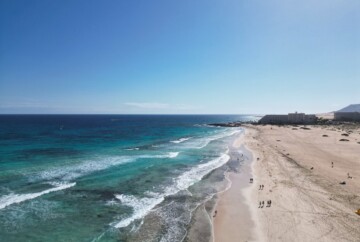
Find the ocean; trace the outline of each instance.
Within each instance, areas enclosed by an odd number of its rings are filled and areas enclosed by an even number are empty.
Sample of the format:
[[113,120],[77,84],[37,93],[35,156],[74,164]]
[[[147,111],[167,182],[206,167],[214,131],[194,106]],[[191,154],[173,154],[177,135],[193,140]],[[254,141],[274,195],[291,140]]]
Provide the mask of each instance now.
[[244,131],[240,128],[209,127],[209,123],[256,120],[256,117],[241,115],[0,115],[0,241],[191,241],[191,227],[197,224],[194,220],[199,205],[206,203],[210,204],[211,200],[223,185],[224,173],[227,169],[226,165],[230,158],[229,141]]

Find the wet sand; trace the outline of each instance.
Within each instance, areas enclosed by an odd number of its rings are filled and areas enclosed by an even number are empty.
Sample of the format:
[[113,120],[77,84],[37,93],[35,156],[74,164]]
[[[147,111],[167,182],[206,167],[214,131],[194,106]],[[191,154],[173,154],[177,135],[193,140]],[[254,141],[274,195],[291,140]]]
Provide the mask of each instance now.
[[244,135],[239,136],[232,145],[232,153],[230,154],[233,159],[237,159],[237,157],[242,160],[237,172],[228,172],[226,175],[229,180],[229,189],[218,195],[218,199],[215,208],[217,212],[215,217],[213,217],[213,240],[222,242],[233,241],[248,241],[256,239],[254,228],[255,226],[249,204],[250,200],[248,195],[252,184],[249,183],[251,176],[252,178],[251,169],[252,162],[253,160],[252,153],[247,150],[243,145],[245,141],[252,131],[246,130]]

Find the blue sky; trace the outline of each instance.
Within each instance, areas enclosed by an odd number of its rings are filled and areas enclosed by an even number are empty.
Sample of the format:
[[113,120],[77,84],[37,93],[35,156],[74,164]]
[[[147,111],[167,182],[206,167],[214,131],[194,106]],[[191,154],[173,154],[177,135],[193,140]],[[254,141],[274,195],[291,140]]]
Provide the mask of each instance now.
[[197,113],[201,114],[214,113],[224,114],[231,113],[280,113],[294,111],[302,111],[311,113],[333,111],[352,103],[360,103],[360,0],[276,0],[198,0],[164,1],[152,0],[106,1],[53,0],[0,0],[0,113],[140,113],[144,114],[159,113]]

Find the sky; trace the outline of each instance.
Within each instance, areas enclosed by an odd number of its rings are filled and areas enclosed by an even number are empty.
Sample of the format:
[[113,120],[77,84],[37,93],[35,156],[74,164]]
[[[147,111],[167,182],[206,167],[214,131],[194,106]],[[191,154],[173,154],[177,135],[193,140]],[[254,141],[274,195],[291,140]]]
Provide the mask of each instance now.
[[0,0],[0,114],[34,113],[39,114],[236,114],[249,114],[284,113],[296,111],[310,113],[321,113],[337,110],[349,104],[360,103],[360,0],[354,0],[187,0],[106,0],[102,1],[82,0]]

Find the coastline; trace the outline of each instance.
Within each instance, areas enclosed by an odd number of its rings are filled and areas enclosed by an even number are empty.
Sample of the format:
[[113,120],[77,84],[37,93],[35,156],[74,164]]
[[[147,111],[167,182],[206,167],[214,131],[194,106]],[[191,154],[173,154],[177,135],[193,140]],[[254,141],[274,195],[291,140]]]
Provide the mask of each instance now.
[[[215,212],[218,208],[219,198],[223,196],[228,190],[238,186],[240,184],[233,185],[234,180],[232,176],[239,176],[241,180],[244,178],[243,173],[245,166],[248,171],[251,160],[247,156],[252,155],[242,146],[242,141],[244,137],[245,130],[243,128],[243,131],[230,140],[228,142],[228,154],[230,158],[227,163],[209,173],[206,178],[200,181],[215,190],[215,193],[209,195],[193,212],[191,222],[188,227],[187,233],[182,241],[190,242],[191,241],[202,242],[214,241],[214,236],[215,232],[214,227],[214,223],[217,216]],[[207,181],[211,177],[216,178],[215,183]],[[243,155],[246,151],[247,155]],[[247,180],[246,185],[248,182],[248,177]]]
[[244,129],[244,133],[235,139],[231,145],[233,152],[237,152],[242,153],[243,160],[241,165],[239,165],[236,172],[228,172],[224,175],[230,180],[231,185],[226,191],[219,193],[215,204],[214,211],[217,211],[216,215],[213,219],[213,236],[212,241],[250,241],[257,240],[259,236],[256,229],[256,217],[252,208],[250,205],[252,203],[251,198],[251,191],[254,184],[250,183],[249,184],[250,178],[254,178],[252,170],[253,170],[254,160],[253,152],[246,146],[247,141],[253,134],[253,130]]
[[[360,129],[341,128],[330,126],[309,126],[305,129],[292,126],[259,126],[245,125],[246,133],[242,141],[245,147],[252,152],[254,158],[250,170],[255,182],[246,188],[241,184],[236,184],[237,176],[231,174],[232,188],[219,196],[216,206],[218,213],[214,220],[215,241],[360,241],[360,216],[354,213],[360,206],[360,197],[358,193],[360,189]],[[250,215],[245,220],[253,221],[248,224],[243,225],[244,217],[230,216],[234,211],[238,213],[248,211]],[[265,201],[265,207],[259,208],[259,201]],[[345,137],[344,133],[348,133],[347,142],[339,141]],[[272,200],[272,206],[266,207],[266,201]],[[223,220],[226,226],[219,225],[218,220]],[[238,201],[240,197],[239,192],[240,190],[244,200]],[[258,190],[260,185],[264,185],[264,189]],[[237,231],[233,232],[232,227],[236,227]],[[339,184],[345,181],[345,185]],[[331,162],[335,163],[333,168]]]

